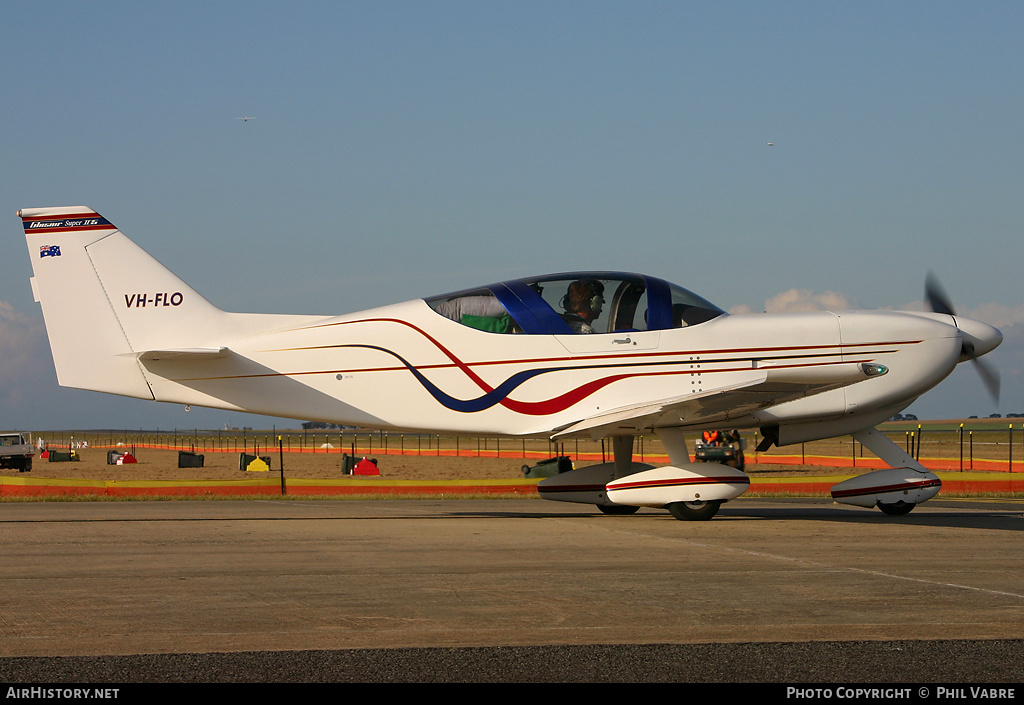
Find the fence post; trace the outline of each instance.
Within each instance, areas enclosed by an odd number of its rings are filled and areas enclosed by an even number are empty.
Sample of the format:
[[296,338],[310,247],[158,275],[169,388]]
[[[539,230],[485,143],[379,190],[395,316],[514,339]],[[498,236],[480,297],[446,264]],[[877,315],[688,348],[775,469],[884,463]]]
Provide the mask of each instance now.
[[1013,442],[1012,440],[1013,436],[1013,426],[1012,422],[1009,426],[1008,461],[1008,472],[1012,472],[1012,464],[1013,452],[1012,454]]
[[963,472],[963,436],[964,424],[960,422],[959,429],[959,445],[960,449],[959,458],[959,462],[960,472]]

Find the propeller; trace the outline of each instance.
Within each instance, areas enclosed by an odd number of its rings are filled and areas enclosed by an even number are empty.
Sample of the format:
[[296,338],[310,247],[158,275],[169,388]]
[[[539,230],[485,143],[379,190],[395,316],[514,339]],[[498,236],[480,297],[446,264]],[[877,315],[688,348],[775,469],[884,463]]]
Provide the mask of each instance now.
[[955,315],[953,308],[945,291],[938,279],[931,271],[927,275],[925,285],[925,295],[926,301],[929,307],[933,312],[942,314]]
[[[957,326],[961,331],[962,347],[961,360],[970,360],[976,367],[989,394],[998,405],[1000,395],[1000,376],[998,370],[982,359],[976,351],[975,341],[968,331],[963,330],[965,326],[958,322]],[[948,296],[935,275],[930,271],[926,277],[925,292],[925,299],[928,306],[933,312],[952,316],[956,316],[955,312]]]

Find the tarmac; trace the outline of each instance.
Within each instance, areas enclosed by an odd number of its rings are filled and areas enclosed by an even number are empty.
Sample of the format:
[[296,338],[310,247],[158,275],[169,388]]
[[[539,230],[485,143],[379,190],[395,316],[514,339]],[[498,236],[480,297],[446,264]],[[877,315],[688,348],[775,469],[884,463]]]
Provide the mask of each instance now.
[[637,682],[879,682],[1024,682],[1024,554],[1020,550],[1024,499],[935,499],[901,518],[834,504],[827,500],[739,498],[708,522],[678,522],[662,510],[643,510],[632,516],[603,516],[592,507],[530,499],[226,500],[146,502],[6,502],[0,505],[0,544],[4,561],[0,588],[0,680],[7,682]]

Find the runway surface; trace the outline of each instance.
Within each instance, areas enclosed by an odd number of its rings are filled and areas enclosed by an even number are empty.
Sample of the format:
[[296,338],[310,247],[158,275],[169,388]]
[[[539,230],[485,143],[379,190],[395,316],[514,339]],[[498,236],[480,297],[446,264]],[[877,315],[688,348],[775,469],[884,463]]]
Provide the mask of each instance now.
[[1019,548],[1024,522],[1024,502],[1009,500],[935,500],[900,518],[814,500],[739,500],[725,506],[711,522],[680,522],[655,509],[624,517],[604,516],[591,507],[533,500],[219,501],[11,503],[0,504],[0,539],[5,566],[0,577],[0,679],[8,682],[299,681],[818,681],[822,680],[1024,682],[1024,554]]

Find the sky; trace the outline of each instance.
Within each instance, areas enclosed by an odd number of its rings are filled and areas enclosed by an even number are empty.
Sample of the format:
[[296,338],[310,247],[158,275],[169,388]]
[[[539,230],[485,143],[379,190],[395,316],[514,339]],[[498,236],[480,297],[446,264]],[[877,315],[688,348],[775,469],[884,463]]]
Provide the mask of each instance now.
[[338,314],[521,276],[584,269],[645,272],[678,283],[732,312],[831,308],[920,309],[927,272],[936,273],[960,312],[999,326],[1006,341],[986,358],[1002,372],[1000,403],[989,399],[975,371],[965,364],[906,410],[925,419],[1024,412],[1024,239],[1024,64],[1020,57],[1024,4],[1017,2],[688,2],[606,1],[154,2],[5,2],[0,5],[0,77],[8,95],[0,107],[0,429],[272,427],[295,422],[127,399],[57,386],[39,308],[29,290],[30,263],[17,209],[80,204],[95,209],[216,305],[236,312]]

